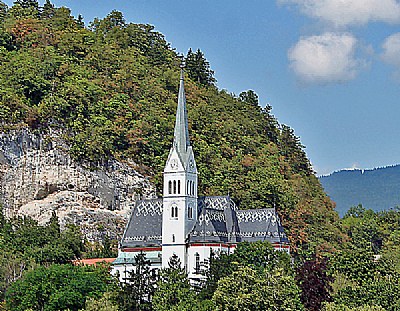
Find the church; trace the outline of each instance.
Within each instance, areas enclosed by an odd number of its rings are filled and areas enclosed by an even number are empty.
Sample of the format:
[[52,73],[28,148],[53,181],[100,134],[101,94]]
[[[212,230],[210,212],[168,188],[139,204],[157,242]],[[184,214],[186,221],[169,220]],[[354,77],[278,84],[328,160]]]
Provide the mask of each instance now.
[[230,196],[198,196],[197,187],[199,178],[192,146],[190,143],[184,83],[184,71],[182,66],[181,70],[179,91],[173,142],[163,173],[163,197],[137,201],[132,211],[119,246],[118,258],[112,264],[113,273],[119,273],[121,281],[128,277],[127,273],[135,267],[135,256],[141,252],[145,253],[153,268],[163,268],[168,267],[169,260],[174,254],[178,256],[183,267],[187,272],[190,280],[202,279],[202,269],[212,253],[232,253],[239,242],[269,241],[276,250],[289,252],[289,244],[275,208],[263,208],[247,210],[239,210]]

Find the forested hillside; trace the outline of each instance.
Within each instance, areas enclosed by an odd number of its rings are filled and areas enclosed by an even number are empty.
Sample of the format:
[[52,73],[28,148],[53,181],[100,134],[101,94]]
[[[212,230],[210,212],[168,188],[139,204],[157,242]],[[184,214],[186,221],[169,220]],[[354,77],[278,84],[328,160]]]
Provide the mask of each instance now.
[[400,205],[400,165],[387,167],[374,169],[370,170],[346,170],[335,172],[330,175],[320,177],[321,183],[327,193],[336,204],[336,209],[342,217],[350,207],[361,204],[365,207],[376,211],[380,211],[395,207]]
[[[81,17],[74,18],[68,8],[55,8],[48,0],[41,9],[35,1],[19,1],[10,9],[1,3],[0,18],[0,124],[2,131],[26,127],[43,134],[51,128],[61,130],[73,158],[95,168],[111,157],[124,161],[133,160],[135,169],[148,176],[160,190],[161,174],[172,140],[179,74],[180,58],[161,33],[156,32],[151,25],[127,23],[121,12],[113,11],[105,19],[95,19],[86,28]],[[333,249],[341,242],[342,236],[335,226],[336,214],[313,172],[300,142],[290,127],[280,124],[271,113],[271,107],[261,108],[256,93],[250,90],[236,96],[216,87],[210,66],[202,52],[189,50],[186,61],[186,88],[191,138],[198,165],[200,180],[199,195],[230,194],[243,209],[276,206],[286,228],[294,250],[306,243],[308,251]]]
[[[114,256],[116,248],[103,224],[94,223],[102,233],[102,244],[89,243],[84,237],[77,217],[74,225],[68,225],[62,230],[55,210],[51,215],[50,221],[42,225],[28,217],[4,217],[0,212],[0,310],[98,310],[117,311],[146,310],[165,311],[170,310],[205,311],[226,310],[393,311],[400,310],[400,209],[395,209],[378,213],[360,206],[352,207],[341,220],[311,168],[303,147],[291,128],[280,123],[271,113],[272,107],[261,107],[256,92],[249,90],[237,95],[218,89],[210,66],[201,50],[188,50],[186,58],[186,87],[191,139],[198,167],[200,184],[199,195],[230,194],[243,209],[275,206],[280,214],[292,247],[290,256],[283,252],[275,252],[269,243],[239,243],[233,255],[212,256],[204,268],[204,280],[195,286],[191,285],[177,258],[171,257],[170,267],[153,273],[143,253],[136,255],[136,268],[125,283],[111,277],[108,266],[88,267],[72,265],[73,259]],[[41,8],[36,0],[17,0],[10,9],[0,0],[0,138],[9,134],[9,142],[17,131],[39,136],[48,144],[40,143],[24,173],[38,169],[32,163],[40,162],[42,147],[60,149],[59,157],[68,158],[68,163],[55,167],[66,175],[70,172],[78,180],[113,183],[123,190],[117,193],[103,184],[99,185],[109,196],[109,209],[119,208],[122,196],[135,185],[142,185],[140,195],[150,193],[154,188],[138,176],[137,171],[143,174],[160,190],[161,174],[172,141],[181,59],[162,34],[155,31],[153,26],[126,22],[121,12],[113,11],[103,19],[96,19],[85,26],[81,17],[74,18],[68,8],[57,8],[47,0]],[[45,183],[45,188],[35,194],[35,202],[60,191],[55,185]],[[97,206],[90,194],[77,189],[90,205]],[[0,148],[0,181],[3,167],[9,165]],[[107,174],[102,169],[111,163],[114,169],[106,179],[98,178]],[[70,194],[77,186],[66,181],[63,190]],[[65,195],[58,206],[77,203]],[[142,182],[117,183],[133,176]],[[49,144],[52,139],[57,139],[57,144]],[[49,165],[44,160],[42,169]],[[106,215],[106,220],[116,222]]]

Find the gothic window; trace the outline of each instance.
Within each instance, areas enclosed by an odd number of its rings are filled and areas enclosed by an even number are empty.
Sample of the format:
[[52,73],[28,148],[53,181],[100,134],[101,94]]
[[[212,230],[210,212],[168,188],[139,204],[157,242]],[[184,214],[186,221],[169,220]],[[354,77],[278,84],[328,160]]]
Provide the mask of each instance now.
[[182,181],[178,180],[178,194],[180,194],[181,182]]
[[200,256],[197,252],[195,255],[195,274],[199,274],[200,272]]
[[178,207],[176,205],[172,205],[171,210],[171,218],[177,219],[178,217]]
[[193,207],[190,205],[189,204],[188,211],[188,217],[189,219],[193,219]]
[[192,195],[195,195],[195,184],[196,183],[192,182]]
[[168,184],[168,193],[171,194],[172,192],[172,181],[169,181]]
[[190,181],[187,181],[187,194],[190,195]]
[[174,180],[173,183],[173,193],[176,194],[177,188],[176,180]]

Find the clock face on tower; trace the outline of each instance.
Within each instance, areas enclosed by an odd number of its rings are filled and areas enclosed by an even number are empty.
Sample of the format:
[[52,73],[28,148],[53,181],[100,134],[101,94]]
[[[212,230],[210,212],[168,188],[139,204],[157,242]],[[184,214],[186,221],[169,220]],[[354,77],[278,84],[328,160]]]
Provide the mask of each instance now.
[[178,163],[177,159],[172,159],[170,165],[173,170],[176,170],[178,167]]

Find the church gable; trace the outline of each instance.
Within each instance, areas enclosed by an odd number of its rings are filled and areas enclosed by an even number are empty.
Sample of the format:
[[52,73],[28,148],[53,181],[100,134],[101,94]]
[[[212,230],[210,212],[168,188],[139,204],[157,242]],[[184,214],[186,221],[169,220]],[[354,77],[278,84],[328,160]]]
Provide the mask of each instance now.
[[227,196],[215,197],[200,197],[198,200],[198,209],[199,211],[198,220],[190,236],[190,242],[215,242],[224,243],[233,242],[232,238],[232,234],[235,230],[236,226],[231,226],[234,222],[232,211],[235,206],[232,200]]
[[164,169],[164,173],[173,173],[178,172],[185,171],[184,162],[183,160],[178,153],[175,148],[172,148],[169,154],[169,156]]

